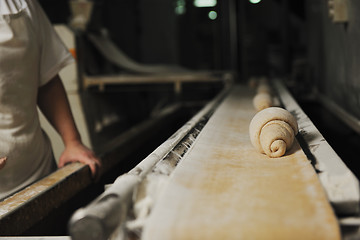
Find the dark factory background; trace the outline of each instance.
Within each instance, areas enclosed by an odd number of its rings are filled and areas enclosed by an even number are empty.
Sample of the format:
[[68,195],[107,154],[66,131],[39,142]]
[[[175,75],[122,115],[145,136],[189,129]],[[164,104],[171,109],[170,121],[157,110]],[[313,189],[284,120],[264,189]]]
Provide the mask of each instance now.
[[[304,55],[306,41],[304,33],[305,29],[305,3],[301,0],[290,1],[278,0],[269,0],[260,2],[256,4],[248,1],[227,0],[223,1],[206,1],[180,0],[168,1],[164,0],[142,1],[117,1],[105,0],[95,2],[91,21],[88,26],[88,31],[96,31],[103,27],[108,30],[113,41],[129,56],[135,60],[144,63],[159,63],[176,64],[193,69],[235,70],[245,78],[251,75],[268,74],[272,72],[282,74],[290,70],[290,58],[294,59],[296,54]],[[68,23],[71,16],[70,6],[67,1],[42,0],[41,3],[53,23]]]
[[[218,1],[174,0],[96,0],[86,32],[99,32],[105,29],[112,40],[125,54],[135,61],[145,64],[156,64],[175,65],[192,70],[216,70],[233,71],[236,75],[236,81],[245,82],[252,76],[266,76],[283,78],[294,95],[338,153],[351,165],[354,151],[359,145],[359,126],[348,121],[349,117],[359,120],[360,116],[360,48],[358,43],[360,39],[359,18],[357,12],[360,8],[360,3],[353,0],[348,2],[348,18],[346,22],[333,22],[329,13],[329,1],[279,0],[250,1],[226,0]],[[107,94],[92,93],[90,97],[85,97],[87,102],[96,101],[105,98],[107,103],[119,98],[115,111],[121,111],[122,122],[116,126],[126,128],[148,117],[160,103],[175,101],[171,92],[165,91],[158,92],[138,87],[138,91],[123,91],[120,95],[109,90]],[[40,0],[42,5],[52,22],[68,24],[71,18],[71,12],[68,1],[52,0]],[[89,45],[87,51],[92,51],[92,55],[86,57],[85,71],[90,75],[109,74],[123,71],[109,64]],[[181,98],[202,98],[207,99],[213,95],[208,92],[190,88]],[[104,137],[98,136],[92,138],[95,146],[99,146],[110,136],[105,134]],[[96,118],[97,114],[88,114],[89,118]],[[332,107],[328,102],[336,103],[337,108]],[[95,109],[91,103],[88,108]]]

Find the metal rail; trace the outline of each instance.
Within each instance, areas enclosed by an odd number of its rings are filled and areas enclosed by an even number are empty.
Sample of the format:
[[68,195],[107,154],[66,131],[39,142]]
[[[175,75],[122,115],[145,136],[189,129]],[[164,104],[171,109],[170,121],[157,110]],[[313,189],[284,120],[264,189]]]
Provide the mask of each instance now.
[[346,124],[355,131],[359,134],[360,134],[360,120],[345,110],[328,97],[322,94],[317,94],[317,97],[321,103],[322,104],[331,112],[337,116],[339,118]]
[[226,84],[233,81],[231,73],[223,72],[212,72],[207,72],[180,73],[161,73],[148,75],[144,74],[125,74],[113,75],[91,76],[84,75],[82,78],[82,85],[84,89],[94,86],[98,87],[101,91],[105,91],[105,86],[112,85],[129,85],[150,84],[154,86],[162,84],[173,84],[174,86],[175,93],[179,94],[182,90],[182,84],[189,83],[206,83],[223,82]]

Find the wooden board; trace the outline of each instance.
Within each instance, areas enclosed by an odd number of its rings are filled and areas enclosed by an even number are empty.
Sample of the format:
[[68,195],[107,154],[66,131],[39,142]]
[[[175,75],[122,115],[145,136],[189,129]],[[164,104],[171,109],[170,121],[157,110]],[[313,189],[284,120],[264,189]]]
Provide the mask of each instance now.
[[245,87],[237,86],[219,107],[211,118],[198,137],[193,147],[184,157],[171,176],[168,184],[160,195],[143,230],[142,239],[170,239],[269,239],[340,239],[340,233],[338,223],[324,191],[312,166],[301,149],[297,142],[287,154],[280,158],[271,158],[257,152],[250,143],[248,132],[248,126],[255,113],[252,103],[253,92]]
[[30,229],[50,215],[55,209],[61,206],[81,191],[91,184],[90,172],[89,167],[81,163],[72,163],[58,170],[23,189],[0,202],[0,236],[18,236]]

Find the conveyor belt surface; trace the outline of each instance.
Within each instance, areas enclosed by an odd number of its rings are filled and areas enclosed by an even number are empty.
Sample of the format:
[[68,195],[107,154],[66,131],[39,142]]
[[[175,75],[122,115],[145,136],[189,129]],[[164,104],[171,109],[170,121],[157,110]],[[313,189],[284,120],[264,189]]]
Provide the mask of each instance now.
[[160,195],[144,228],[142,239],[321,239],[340,239],[340,231],[335,215],[313,167],[297,142],[285,156],[278,158],[270,158],[256,151],[250,143],[248,132],[248,126],[255,113],[252,103],[253,92],[246,87],[236,86],[225,100],[218,108],[197,138],[194,144],[174,171],[168,183]]

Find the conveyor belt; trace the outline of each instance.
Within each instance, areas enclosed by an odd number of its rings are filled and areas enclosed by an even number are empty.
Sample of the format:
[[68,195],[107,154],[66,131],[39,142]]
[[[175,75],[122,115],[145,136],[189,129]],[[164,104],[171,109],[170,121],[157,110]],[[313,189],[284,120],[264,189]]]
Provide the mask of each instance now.
[[[251,102],[256,92],[244,86],[231,86],[230,95],[225,91],[211,102],[171,137],[128,173],[120,176],[115,183],[92,203],[74,214],[69,226],[72,239],[81,239],[85,236],[92,239],[107,239],[111,234],[111,240],[124,235],[126,239],[213,239],[308,239],[340,239],[340,233],[337,219],[331,205],[335,206],[338,214],[348,213],[355,217],[346,219],[347,225],[357,226],[358,220],[356,216],[359,202],[357,178],[346,178],[351,172],[342,162],[340,158],[322,159],[330,154],[322,154],[324,148],[333,151],[301,109],[280,82],[275,83],[279,96],[284,107],[293,113],[299,122],[300,133],[293,147],[283,158],[271,158],[259,153],[251,146],[248,134],[249,122],[256,112]],[[210,118],[200,132],[192,134],[192,127],[203,121],[205,115]],[[331,177],[335,176],[334,181],[326,182],[321,178],[321,174]],[[343,175],[351,184],[339,185]],[[341,193],[341,198],[330,193]],[[188,133],[188,138],[179,133]],[[317,172],[320,168],[320,182]],[[94,212],[102,213],[94,216]]]
[[87,75],[80,67],[80,71],[82,76],[82,87],[87,88],[91,86],[98,86],[102,91],[106,85],[121,85],[156,84],[169,84],[173,83],[177,94],[181,92],[181,84],[193,82],[194,83],[205,82],[209,83],[220,82],[228,83],[233,81],[233,73],[228,71],[194,71],[175,65],[164,65],[159,64],[155,65],[144,64],[137,62],[130,58],[120,49],[116,46],[106,34],[90,34],[92,33],[86,35],[90,41],[103,56],[108,61],[113,64],[121,70],[121,73],[117,74],[105,74],[93,76]]
[[216,111],[198,137],[193,147],[176,168],[172,175],[168,184],[160,195],[144,228],[142,239],[285,239],[340,239],[339,227],[334,213],[313,167],[297,143],[293,147],[286,155],[280,158],[270,158],[255,151],[249,141],[248,128],[251,119],[255,113],[252,104],[253,93],[244,87],[236,87]]

